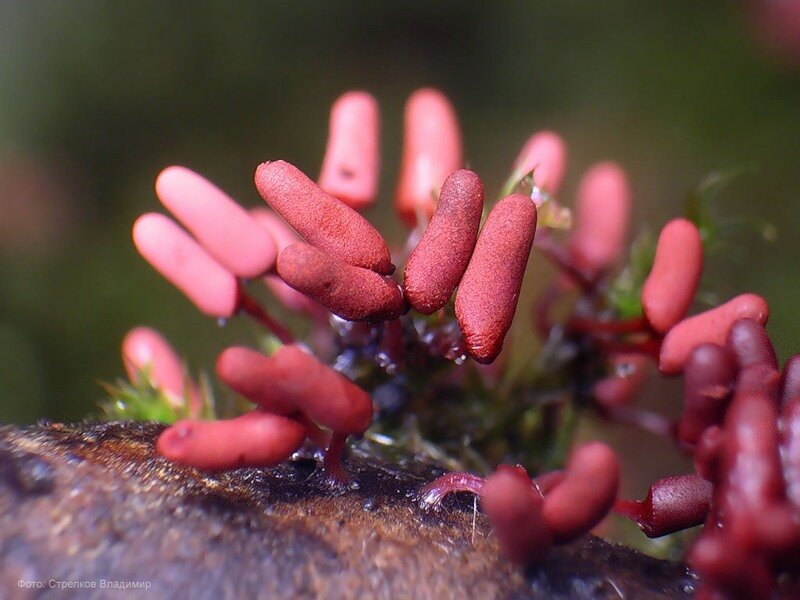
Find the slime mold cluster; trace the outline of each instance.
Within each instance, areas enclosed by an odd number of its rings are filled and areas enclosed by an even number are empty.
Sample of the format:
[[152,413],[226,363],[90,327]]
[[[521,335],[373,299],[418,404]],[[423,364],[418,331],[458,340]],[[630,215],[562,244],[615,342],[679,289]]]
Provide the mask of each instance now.
[[[698,597],[767,598],[779,579],[800,576],[800,360],[796,355],[781,369],[765,330],[769,307],[761,296],[746,293],[690,317],[703,270],[703,225],[683,217],[668,221],[651,251],[627,252],[631,201],[626,173],[616,163],[599,162],[583,174],[571,212],[557,199],[566,168],[566,146],[557,133],[536,132],[522,148],[497,201],[487,200],[480,175],[466,168],[457,116],[449,101],[435,89],[416,90],[405,105],[402,163],[394,197],[396,213],[409,232],[405,244],[393,249],[362,214],[378,199],[380,122],[378,103],[367,92],[346,92],[332,107],[327,151],[316,183],[291,163],[279,159],[258,165],[253,181],[266,205],[247,210],[202,176],[179,165],[164,169],[156,180],[156,196],[175,220],[157,212],[143,215],[134,223],[133,238],[138,252],[204,314],[224,321],[244,314],[265,327],[260,347],[231,346],[220,353],[215,369],[218,379],[251,406],[243,415],[215,419],[208,388],[193,380],[168,342],[152,328],[136,327],[123,341],[123,358],[131,383],[115,408],[123,413],[148,390],[172,423],[158,438],[158,451],[170,461],[208,471],[280,464],[302,448],[316,448],[320,468],[333,490],[359,485],[341,462],[351,436],[365,436],[402,450],[424,453],[453,469],[419,490],[418,501],[425,510],[438,510],[450,492],[476,493],[507,558],[531,566],[553,546],[580,538],[612,512],[628,517],[652,538],[703,524],[686,557],[700,579]],[[615,451],[599,441],[570,448],[575,421],[581,410],[667,437],[694,459],[695,470],[654,481],[644,501],[618,498],[620,470]],[[665,376],[683,376],[683,411],[677,422],[635,405],[650,362]],[[523,280],[532,252],[554,264],[558,273],[530,307],[520,305]],[[516,316],[529,309],[541,346],[536,357],[514,357],[508,342]],[[302,339],[271,310],[278,305],[307,319],[311,333]],[[267,309],[253,290],[263,284],[271,297]]]

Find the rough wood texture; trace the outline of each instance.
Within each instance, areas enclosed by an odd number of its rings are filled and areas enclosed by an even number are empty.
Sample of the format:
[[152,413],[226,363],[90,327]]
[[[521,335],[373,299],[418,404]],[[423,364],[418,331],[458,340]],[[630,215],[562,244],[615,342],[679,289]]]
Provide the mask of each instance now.
[[[447,501],[442,511],[427,515],[416,506],[415,491],[437,473],[429,466],[413,461],[398,467],[375,458],[362,446],[346,462],[361,484],[359,489],[340,494],[330,491],[311,458],[299,458],[273,469],[246,469],[211,475],[172,465],[154,454],[154,440],[163,427],[150,422],[0,427],[0,597],[108,597],[103,582],[149,582],[149,591],[136,593],[139,597],[388,598],[675,598],[690,595],[694,581],[682,566],[654,559],[592,537],[553,551],[542,566],[524,571],[499,558],[485,518],[473,512],[473,502],[467,496]],[[50,589],[54,582],[95,582],[95,589]],[[35,583],[19,588],[19,580]]]

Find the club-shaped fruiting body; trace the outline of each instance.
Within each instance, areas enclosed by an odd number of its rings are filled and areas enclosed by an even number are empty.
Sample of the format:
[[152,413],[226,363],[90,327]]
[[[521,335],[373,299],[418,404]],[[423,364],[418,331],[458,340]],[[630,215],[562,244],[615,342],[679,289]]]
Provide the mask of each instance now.
[[610,361],[610,374],[596,382],[592,389],[592,396],[602,405],[608,407],[616,407],[628,404],[643,384],[646,378],[648,359],[644,354],[619,354],[612,357]]
[[701,524],[706,520],[712,496],[712,484],[696,474],[666,477],[658,480],[651,485],[645,499],[641,502],[625,500],[620,500],[615,503],[614,511],[635,521],[648,537],[658,537]]
[[387,321],[399,317],[403,311],[403,298],[399,287],[395,281],[370,270],[350,265],[310,245],[301,243],[287,247],[279,254],[277,265],[277,270],[282,279],[293,288],[314,299],[339,317],[351,321]]
[[[270,291],[282,305],[291,311],[311,315],[318,313],[320,309],[319,305],[287,284],[277,275],[271,273],[263,276],[263,281]],[[297,234],[285,221],[267,208],[258,207],[250,210],[252,217],[269,232],[276,244],[278,253],[290,245],[301,242],[301,238]]]
[[371,423],[373,408],[370,396],[358,386],[311,354],[296,345],[284,345],[264,360],[259,359],[252,371],[258,370],[255,385],[266,380],[272,389],[253,396],[254,402],[269,397],[271,407],[279,400],[282,405],[292,406],[320,425],[340,434],[359,434],[364,432]]
[[341,96],[333,105],[331,110],[328,142],[318,184],[323,190],[357,210],[364,210],[373,204],[377,194],[380,159],[379,153],[380,121],[378,104],[374,97],[367,92],[351,91]]
[[189,378],[178,355],[166,339],[154,329],[147,327],[136,327],[127,333],[122,344],[122,356],[125,369],[131,382],[138,383],[141,377],[146,375],[151,385],[163,392],[174,408],[182,407],[187,396],[193,408],[198,407],[200,401],[198,388]]
[[499,201],[491,211],[482,228],[468,266],[458,287],[455,303],[455,311],[468,353],[479,363],[490,363],[497,357],[502,349],[504,338],[511,325],[515,313],[523,278],[536,230],[537,212],[534,203],[523,194],[514,194]]
[[447,98],[439,91],[427,87],[412,93],[405,106],[402,160],[395,198],[395,209],[406,225],[415,226],[419,215],[426,220],[433,215],[436,205],[436,195],[446,179],[450,174],[463,166],[461,134],[455,111]]
[[284,415],[290,415],[298,410],[297,406],[285,398],[280,385],[275,383],[274,366],[268,357],[254,350],[244,347],[229,347],[218,356],[216,364],[216,372],[221,381],[236,392],[265,410],[274,413]]
[[280,215],[310,244],[349,264],[372,270],[384,275],[391,274],[394,270],[388,248],[380,233],[359,213],[321,189],[296,167],[283,160],[261,163],[255,173],[255,185],[263,199]]
[[560,189],[566,168],[566,161],[567,155],[566,146],[563,140],[558,134],[548,131],[541,131],[533,135],[527,140],[516,159],[514,165],[514,173],[522,177],[533,171],[536,186],[550,194],[557,194]]
[[466,269],[476,243],[483,208],[484,190],[481,180],[474,172],[463,169],[454,172],[445,180],[436,209],[420,240],[408,260],[404,272],[404,289],[407,300],[414,309],[423,314],[431,314],[444,306],[451,297]]
[[786,495],[796,511],[800,514],[800,395],[795,395],[783,404],[780,417],[781,461],[786,484]]
[[577,448],[572,453],[565,468],[563,480],[545,496],[543,510],[545,518],[551,529],[556,543],[565,543],[573,540],[589,531],[606,516],[614,503],[619,485],[619,466],[616,456],[612,450],[600,442],[591,442]]
[[663,334],[684,317],[689,308],[697,290],[702,272],[703,258],[703,247],[699,231],[693,223],[685,219],[679,218],[671,221],[661,230],[652,268],[644,284],[642,291],[642,306],[647,319],[656,331]]
[[684,370],[684,406],[678,426],[678,436],[681,441],[690,445],[696,444],[702,434],[709,426],[721,424],[730,396],[736,373],[736,364],[732,355],[726,348],[715,344],[700,344],[690,355]]
[[157,440],[157,450],[163,456],[176,463],[209,471],[215,471],[250,466],[271,466],[285,461],[300,446],[306,435],[306,427],[293,419],[259,410],[255,410],[233,419],[212,421],[198,421],[186,420],[177,422],[162,433]]
[[568,242],[568,250],[573,261],[581,270],[593,276],[613,267],[620,259],[624,251],[630,216],[630,192],[627,177],[623,169],[615,163],[603,162],[592,166],[583,176],[579,186],[574,213],[574,226]]
[[659,369],[666,374],[676,374],[681,372],[691,352],[699,345],[705,343],[723,344],[733,323],[744,318],[752,319],[763,326],[767,322],[769,313],[766,301],[758,295],[747,293],[738,296],[721,305],[683,320],[668,331],[663,340],[659,358]]
[[155,187],[157,196],[165,207],[188,229],[200,243],[219,263],[236,276],[250,278],[258,276],[269,270],[274,263],[277,253],[274,241],[253,219],[250,214],[218,187],[195,172],[180,166],[172,166],[163,170],[156,179]]
[[512,468],[499,468],[487,478],[481,496],[481,505],[492,525],[502,552],[510,559],[521,564],[532,564],[542,559],[553,544],[553,536],[543,514],[543,503],[542,498],[524,471]]
[[778,369],[778,363],[775,351],[762,324],[760,324],[752,319],[747,318],[736,321],[730,328],[726,341],[726,346],[735,357],[741,370],[756,364],[763,363],[776,370]]
[[156,213],[148,213],[138,218],[133,227],[133,239],[139,253],[160,273],[187,296],[201,312],[211,316],[225,318],[231,317],[238,307],[238,290],[235,276],[224,268],[207,253],[196,241],[166,216]]
[[800,354],[795,354],[788,359],[784,365],[781,382],[781,400],[784,405],[797,396],[800,396]]

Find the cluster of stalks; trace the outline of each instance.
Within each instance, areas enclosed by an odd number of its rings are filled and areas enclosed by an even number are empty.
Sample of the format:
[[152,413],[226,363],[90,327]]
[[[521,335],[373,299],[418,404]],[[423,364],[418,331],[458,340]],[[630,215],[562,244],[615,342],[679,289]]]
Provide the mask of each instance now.
[[[411,230],[406,246],[393,254],[381,234],[359,213],[375,204],[379,169],[379,115],[376,100],[364,92],[348,92],[333,105],[327,151],[317,184],[287,161],[263,162],[255,172],[255,187],[269,206],[247,211],[211,183],[185,167],[167,167],[156,180],[156,196],[186,229],[161,214],[145,214],[134,224],[133,239],[141,255],[206,314],[223,320],[245,313],[267,328],[269,353],[240,346],[220,353],[215,372],[224,384],[256,406],[249,413],[227,420],[200,421],[204,398],[167,342],[155,331],[139,327],[127,335],[122,351],[131,381],[151,384],[190,416],[164,430],[157,450],[171,461],[206,470],[278,465],[306,443],[325,451],[321,466],[333,486],[357,485],[342,463],[347,438],[368,432],[383,442],[409,429],[438,439],[421,447],[435,456],[452,458],[454,447],[465,452],[450,464],[480,464],[487,473],[502,458],[526,465],[500,465],[487,477],[452,471],[419,490],[422,507],[435,510],[449,492],[477,493],[506,556],[522,564],[536,563],[553,544],[566,543],[588,532],[613,510],[634,520],[648,536],[659,536],[702,523],[707,524],[688,555],[708,596],[765,595],[780,574],[796,573],[800,552],[800,360],[792,359],[782,375],[763,327],[769,313],[764,299],[743,293],[716,308],[688,317],[702,275],[703,236],[693,222],[679,217],[663,227],[646,278],[631,285],[638,314],[624,315],[612,299],[627,241],[631,197],[624,170],[610,162],[596,164],[581,178],[570,232],[562,244],[555,230],[569,226],[573,216],[555,200],[566,168],[566,148],[558,135],[541,131],[527,140],[498,202],[486,207],[482,179],[464,166],[460,133],[454,109],[440,92],[423,88],[406,103],[403,157],[395,198],[396,213]],[[574,448],[564,469],[528,475],[555,461],[530,439],[541,433],[545,451],[567,446],[576,407],[669,437],[694,456],[697,472],[656,481],[644,502],[618,499],[619,465],[613,450],[597,441]],[[532,247],[560,270],[534,307],[534,324],[544,343],[537,361],[515,365],[503,348],[514,319]],[[664,375],[684,374],[684,411],[678,423],[632,405],[652,360]],[[285,308],[306,316],[315,325],[310,341],[316,355],[256,300],[250,285],[260,279]],[[567,318],[554,318],[555,308],[569,306]],[[441,441],[443,429],[456,439]],[[405,266],[400,277],[392,260]]]

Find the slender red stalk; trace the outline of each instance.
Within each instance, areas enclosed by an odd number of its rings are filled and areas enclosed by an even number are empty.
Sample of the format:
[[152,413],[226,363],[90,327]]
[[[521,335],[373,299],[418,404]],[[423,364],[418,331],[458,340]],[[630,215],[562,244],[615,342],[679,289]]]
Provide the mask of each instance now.
[[422,508],[428,510],[437,508],[448,494],[456,492],[467,492],[480,496],[483,492],[485,481],[482,477],[468,473],[455,472],[451,473],[447,473],[422,487],[418,494],[420,504]]
[[279,339],[283,344],[289,344],[294,343],[294,337],[291,332],[278,322],[259,304],[245,291],[243,286],[239,285],[239,308],[244,312],[253,318]]

